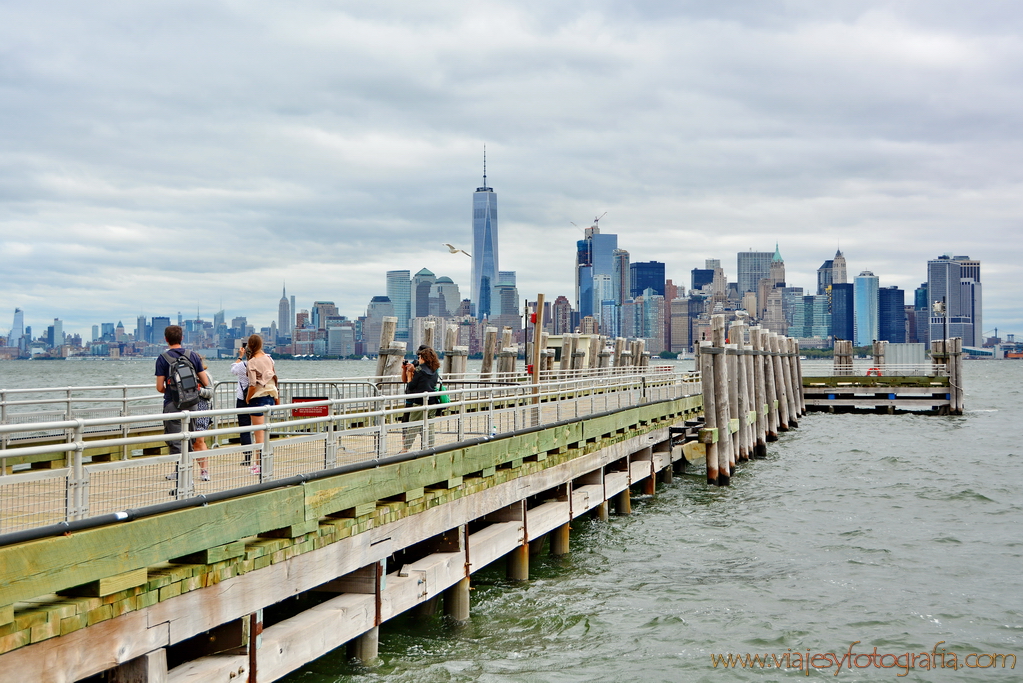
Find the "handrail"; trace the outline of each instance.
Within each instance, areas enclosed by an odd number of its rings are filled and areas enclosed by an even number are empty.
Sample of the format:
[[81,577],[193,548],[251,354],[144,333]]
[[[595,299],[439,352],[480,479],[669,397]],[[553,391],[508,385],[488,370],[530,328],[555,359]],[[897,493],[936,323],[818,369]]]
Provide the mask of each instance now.
[[[554,423],[700,393],[697,374],[661,372],[558,380],[539,384],[509,383],[446,387],[451,403],[419,405],[413,403],[437,395],[433,392],[352,397],[287,403],[278,406],[233,408],[56,420],[35,423],[0,425],[0,436],[8,445],[0,451],[0,533],[89,518],[127,507],[120,500],[159,502],[169,495],[176,499],[239,487],[251,473],[220,465],[221,476],[214,481],[199,481],[198,468],[243,454],[262,464],[262,471],[252,473],[262,482],[329,469],[345,462],[382,462],[404,444],[404,450],[422,440],[420,451],[476,437],[486,437],[527,428],[543,428]],[[41,479],[37,470],[6,473],[6,458],[49,455],[66,467]],[[180,443],[180,455],[131,456],[128,447],[155,443]],[[58,429],[63,438],[15,446],[8,437]],[[221,440],[256,431],[269,435],[261,445],[232,445]],[[124,457],[114,462],[92,463],[84,451],[96,453],[108,448],[123,449]],[[180,422],[180,433],[153,434],[151,427],[162,422]],[[264,414],[264,424],[238,426],[238,415]],[[192,439],[213,439],[214,449],[193,452],[190,448]],[[190,431],[193,418],[213,417],[210,430]],[[132,425],[149,424],[147,434],[131,433]],[[87,431],[111,427],[109,436],[94,433],[87,441]]]

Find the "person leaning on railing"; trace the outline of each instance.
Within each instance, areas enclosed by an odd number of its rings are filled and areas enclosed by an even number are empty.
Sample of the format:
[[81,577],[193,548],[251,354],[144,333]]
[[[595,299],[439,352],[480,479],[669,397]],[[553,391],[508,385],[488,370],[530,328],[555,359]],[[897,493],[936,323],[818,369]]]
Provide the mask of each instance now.
[[[434,392],[439,380],[438,370],[440,366],[440,362],[435,352],[431,347],[421,346],[417,352],[417,361],[413,363],[403,362],[402,379],[407,382],[405,392],[410,395],[430,392]],[[403,449],[399,452],[408,452],[415,440],[416,436],[422,433],[422,426],[403,427]],[[425,413],[421,410],[402,414],[402,422],[422,422]],[[406,407],[425,404],[424,397],[406,400]],[[427,435],[423,437],[423,448],[427,447]],[[435,397],[431,396],[429,403],[435,403]]]
[[[247,344],[250,358],[247,364],[247,374],[249,385],[247,390],[246,401],[248,407],[279,405],[280,401],[278,390],[278,379],[273,361],[262,349],[262,340],[259,335],[254,334],[249,337]],[[255,413],[251,415],[252,425],[259,426],[265,423],[265,415],[261,413]],[[260,474],[261,454],[261,449],[256,451],[256,461],[252,468],[252,474]],[[261,430],[255,432],[255,444],[263,444],[265,440],[265,432]]]

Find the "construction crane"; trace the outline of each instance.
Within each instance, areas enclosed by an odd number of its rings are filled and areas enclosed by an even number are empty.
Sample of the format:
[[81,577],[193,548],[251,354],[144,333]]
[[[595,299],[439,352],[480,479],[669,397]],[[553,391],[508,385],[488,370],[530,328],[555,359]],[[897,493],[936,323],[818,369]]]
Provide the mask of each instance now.
[[603,217],[607,215],[607,214],[606,210],[605,212],[595,218],[593,222],[593,228],[599,228],[598,224],[599,222]]

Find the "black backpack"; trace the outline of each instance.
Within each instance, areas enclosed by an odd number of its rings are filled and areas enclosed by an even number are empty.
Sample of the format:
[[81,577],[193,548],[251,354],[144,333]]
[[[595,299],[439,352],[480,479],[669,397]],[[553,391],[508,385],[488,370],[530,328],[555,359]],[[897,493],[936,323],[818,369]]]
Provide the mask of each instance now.
[[176,410],[187,410],[196,406],[200,399],[200,384],[197,372],[189,358],[187,352],[173,357],[168,350],[161,355],[168,364],[168,385],[174,389],[177,397],[173,402]]

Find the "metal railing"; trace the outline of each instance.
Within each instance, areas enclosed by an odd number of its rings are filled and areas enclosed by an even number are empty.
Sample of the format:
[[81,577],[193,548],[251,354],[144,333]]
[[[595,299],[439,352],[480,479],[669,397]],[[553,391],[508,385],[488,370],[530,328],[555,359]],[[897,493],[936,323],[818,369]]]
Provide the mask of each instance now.
[[[698,374],[653,370],[639,374],[594,376],[532,384],[519,383],[487,384],[475,379],[464,386],[448,378],[448,404],[406,405],[438,394],[407,395],[381,393],[376,383],[323,380],[298,383],[281,391],[289,402],[265,408],[234,408],[233,385],[230,406],[207,411],[65,419],[46,422],[0,425],[0,435],[15,443],[26,433],[66,434],[64,440],[18,446],[0,452],[0,534],[186,498],[382,458],[406,450],[420,450],[586,416],[701,393]],[[91,462],[84,450],[99,447],[124,448],[156,441],[180,443],[181,453],[128,458],[111,462]],[[4,474],[3,455],[52,455],[60,467]],[[182,433],[132,435],[137,425],[159,423],[178,420]],[[324,400],[298,401],[298,392],[328,390],[340,392]],[[239,428],[238,415],[261,414],[265,424]],[[265,444],[234,443],[244,434],[263,431]],[[190,431],[192,419],[207,416],[213,419],[209,430]],[[193,450],[199,439],[212,441],[212,449]],[[86,440],[86,435],[105,431],[111,435]]]
[[835,366],[831,361],[802,361],[803,375],[809,377],[846,377],[885,376],[938,377],[948,377],[947,366],[943,364],[924,363],[920,364],[876,364],[871,360],[855,360],[851,366]]

